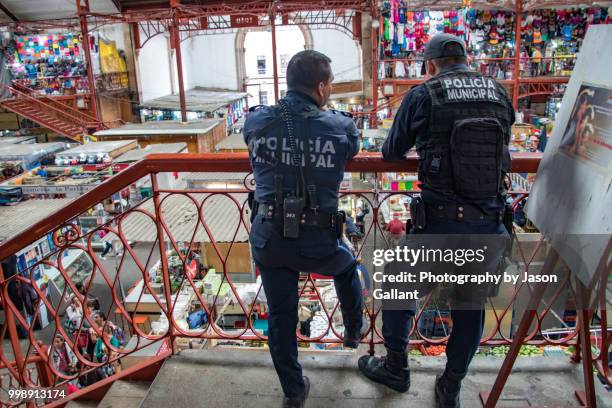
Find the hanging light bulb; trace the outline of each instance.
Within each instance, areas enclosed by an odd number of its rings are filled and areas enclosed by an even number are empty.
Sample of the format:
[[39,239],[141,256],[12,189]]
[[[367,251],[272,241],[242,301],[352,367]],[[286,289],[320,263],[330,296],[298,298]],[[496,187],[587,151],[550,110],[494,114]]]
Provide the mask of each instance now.
[[378,19],[373,19],[372,22],[372,28],[374,29],[378,29],[380,27],[380,23]]

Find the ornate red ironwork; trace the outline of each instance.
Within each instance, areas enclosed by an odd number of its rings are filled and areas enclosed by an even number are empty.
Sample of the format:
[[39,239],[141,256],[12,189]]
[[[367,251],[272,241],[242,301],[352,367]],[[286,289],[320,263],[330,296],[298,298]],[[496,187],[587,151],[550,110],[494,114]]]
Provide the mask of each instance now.
[[[260,311],[258,296],[248,300],[241,297],[231,269],[231,260],[250,228],[246,193],[253,189],[252,175],[243,177],[236,188],[221,189],[177,190],[160,188],[157,174],[165,172],[251,172],[246,154],[232,154],[176,155],[152,155],[128,168],[71,202],[64,208],[31,226],[28,230],[0,244],[0,260],[53,232],[57,248],[23,273],[0,281],[2,301],[7,318],[0,333],[2,341],[10,337],[14,360],[0,352],[0,362],[6,369],[7,383],[28,387],[59,386],[107,368],[152,342],[167,342],[172,353],[179,338],[265,341],[266,337],[246,318],[244,327],[229,332],[217,320],[222,302],[230,302],[246,317]],[[147,177],[151,180],[152,196],[85,234],[71,221],[117,191]],[[371,247],[387,247],[389,243],[381,221],[381,211],[394,196],[415,195],[413,191],[400,192],[365,186],[341,191],[341,195],[362,199],[372,208],[371,216],[366,219],[364,239],[355,248],[356,255],[367,259]],[[187,272],[195,243],[205,239],[220,264],[221,282],[229,287],[227,295],[221,294],[221,284],[215,293],[204,294],[193,274],[183,273],[177,281],[172,273],[167,248],[174,250],[176,257],[173,262]],[[536,313],[536,322],[523,344],[538,345],[573,345],[580,331],[590,328],[572,327],[551,336],[544,328],[544,319],[551,316],[553,304],[570,285],[567,278],[555,292],[549,295]],[[327,327],[318,335],[311,337],[296,334],[301,341],[312,343],[341,343],[342,335],[332,322],[340,314],[338,302],[326,304],[314,277],[305,273],[298,294],[321,304],[321,310],[327,320]],[[110,305],[104,314],[112,315],[139,341],[128,349],[114,346],[106,334],[109,322],[99,327],[90,314],[94,278],[98,287],[102,285]],[[480,343],[491,346],[510,344],[512,338],[505,325],[515,311],[516,301],[532,289],[527,282],[514,287],[509,298],[491,308],[494,323]],[[78,362],[73,372],[61,372],[48,349],[54,344],[43,344],[34,327],[41,305],[45,306],[55,334],[62,336]],[[379,154],[362,154],[346,165],[349,172],[415,171],[417,162],[413,155],[403,162],[383,162]],[[167,328],[155,333],[144,332],[135,322],[134,311],[143,304],[145,291],[154,300],[150,301],[167,321]],[[175,314],[180,306],[180,296],[172,288],[195,299],[208,318],[208,323],[199,329],[189,330]],[[33,316],[25,317],[8,296],[8,286],[11,281],[31,287],[38,299]],[[91,275],[79,289],[64,264],[65,254],[70,251],[82,253],[91,263]],[[545,242],[539,239],[527,247],[520,239],[516,241],[515,259],[525,271],[529,271],[544,249]],[[379,321],[380,305],[368,300],[365,314],[371,326],[362,342],[370,346],[370,351],[383,340]],[[427,297],[420,306],[411,333],[411,344],[415,347],[446,343],[447,337],[433,337],[421,332],[418,324],[432,300]],[[123,250],[112,268],[94,251],[93,238],[102,232]],[[130,245],[129,229],[134,220],[150,226],[153,245],[142,254]],[[142,288],[135,303],[125,304],[120,289],[129,263],[142,280]],[[59,297],[48,297],[45,285],[36,280],[34,275],[39,265],[57,271],[63,287]],[[605,349],[610,346],[605,310],[600,313],[602,350],[595,358],[595,365],[606,378],[610,378]],[[517,154],[513,159],[514,172],[536,172],[540,156],[535,154]],[[87,336],[100,337],[108,353],[102,358],[88,356],[80,342]],[[84,312],[75,325],[68,327],[65,323],[64,311],[69,305]],[[156,256],[160,259],[161,276],[155,281],[149,271]],[[30,340],[23,345],[17,338],[16,325],[25,328]],[[526,191],[512,192],[517,203],[527,197]],[[171,212],[179,205],[181,209],[180,223]],[[224,224],[219,224],[218,208],[223,208]],[[17,405],[19,401],[1,401],[8,405]]]
[[76,241],[80,238],[81,230],[79,226],[75,222],[71,222],[64,225],[52,233],[52,237],[54,244],[58,247],[64,247],[75,241]]

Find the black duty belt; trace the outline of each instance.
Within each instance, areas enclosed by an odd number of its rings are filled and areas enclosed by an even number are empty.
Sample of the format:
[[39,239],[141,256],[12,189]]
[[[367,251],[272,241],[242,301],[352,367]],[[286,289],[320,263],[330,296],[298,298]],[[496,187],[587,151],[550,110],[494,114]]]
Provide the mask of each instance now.
[[[313,210],[308,208],[305,208],[302,214],[301,225],[322,228],[335,228],[335,218],[332,214]],[[266,219],[274,220],[282,222],[283,220],[282,206],[279,210],[274,204],[259,203],[257,213],[259,215]]]
[[425,204],[426,216],[428,220],[440,219],[461,221],[488,220],[497,222],[498,224],[503,222],[503,209],[493,214],[485,214],[482,209],[474,205],[468,204],[461,204],[447,203],[445,204]]

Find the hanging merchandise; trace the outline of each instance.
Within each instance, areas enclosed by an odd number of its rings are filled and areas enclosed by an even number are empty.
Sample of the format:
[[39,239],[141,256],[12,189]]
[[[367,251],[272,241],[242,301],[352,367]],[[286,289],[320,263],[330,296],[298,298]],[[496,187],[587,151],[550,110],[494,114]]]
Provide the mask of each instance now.
[[27,87],[40,93],[57,95],[66,94],[83,93],[88,91],[87,86],[83,87],[79,78],[86,76],[86,66],[84,61],[80,36],[76,34],[69,33],[65,34],[45,34],[25,36],[18,36],[3,50],[9,63],[12,80],[22,86]]
[[[381,12],[383,27],[379,52],[381,59],[393,58],[398,59],[419,60],[424,47],[431,36],[441,32],[454,34],[464,39],[475,61],[474,68],[479,68],[485,73],[504,79],[510,79],[509,64],[499,60],[503,58],[509,59],[514,56],[515,17],[513,12],[493,9],[481,10],[469,8],[440,11],[418,10],[408,10],[409,2],[400,0],[383,1]],[[573,59],[568,57],[576,54],[589,25],[610,22],[609,9],[594,7],[580,9],[544,10],[536,10],[523,14],[521,28],[522,50],[530,57],[535,54],[535,58],[547,53],[548,48],[558,49],[561,45],[566,59]],[[535,73],[542,75],[566,73],[567,69],[551,70],[550,58],[537,63],[537,70],[530,63],[522,64],[523,74],[529,75]],[[393,70],[385,70],[385,77],[395,77]],[[484,65],[480,65],[480,61],[487,61]]]

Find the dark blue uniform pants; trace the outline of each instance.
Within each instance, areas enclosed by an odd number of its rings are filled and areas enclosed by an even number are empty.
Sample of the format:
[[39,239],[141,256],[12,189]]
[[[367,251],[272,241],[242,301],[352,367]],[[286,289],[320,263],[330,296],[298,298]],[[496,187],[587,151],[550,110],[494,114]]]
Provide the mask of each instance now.
[[[484,310],[452,310],[451,315],[453,326],[446,350],[447,360],[447,370],[457,379],[463,379],[467,373],[469,365],[479,345],[484,325]],[[415,310],[383,310],[382,316],[383,326],[382,330],[385,346],[394,351],[403,352],[407,350],[408,342],[408,335],[410,331],[412,319],[415,314]],[[493,221],[467,221],[459,222],[450,220],[429,222],[425,229],[420,233],[429,234],[493,234],[508,235],[503,224],[498,224]]]
[[335,232],[328,229],[303,228],[299,239],[283,239],[281,226],[274,221],[263,220],[259,215],[252,224],[250,239],[254,259],[260,271],[269,309],[269,343],[271,355],[285,395],[290,398],[304,393],[304,385],[302,374],[302,368],[298,361],[296,330],[298,321],[297,312],[299,296],[298,282],[299,272],[317,273],[333,277],[345,328],[360,328],[362,323],[362,306],[361,285],[356,272],[356,262],[352,253],[346,248],[340,245]]

